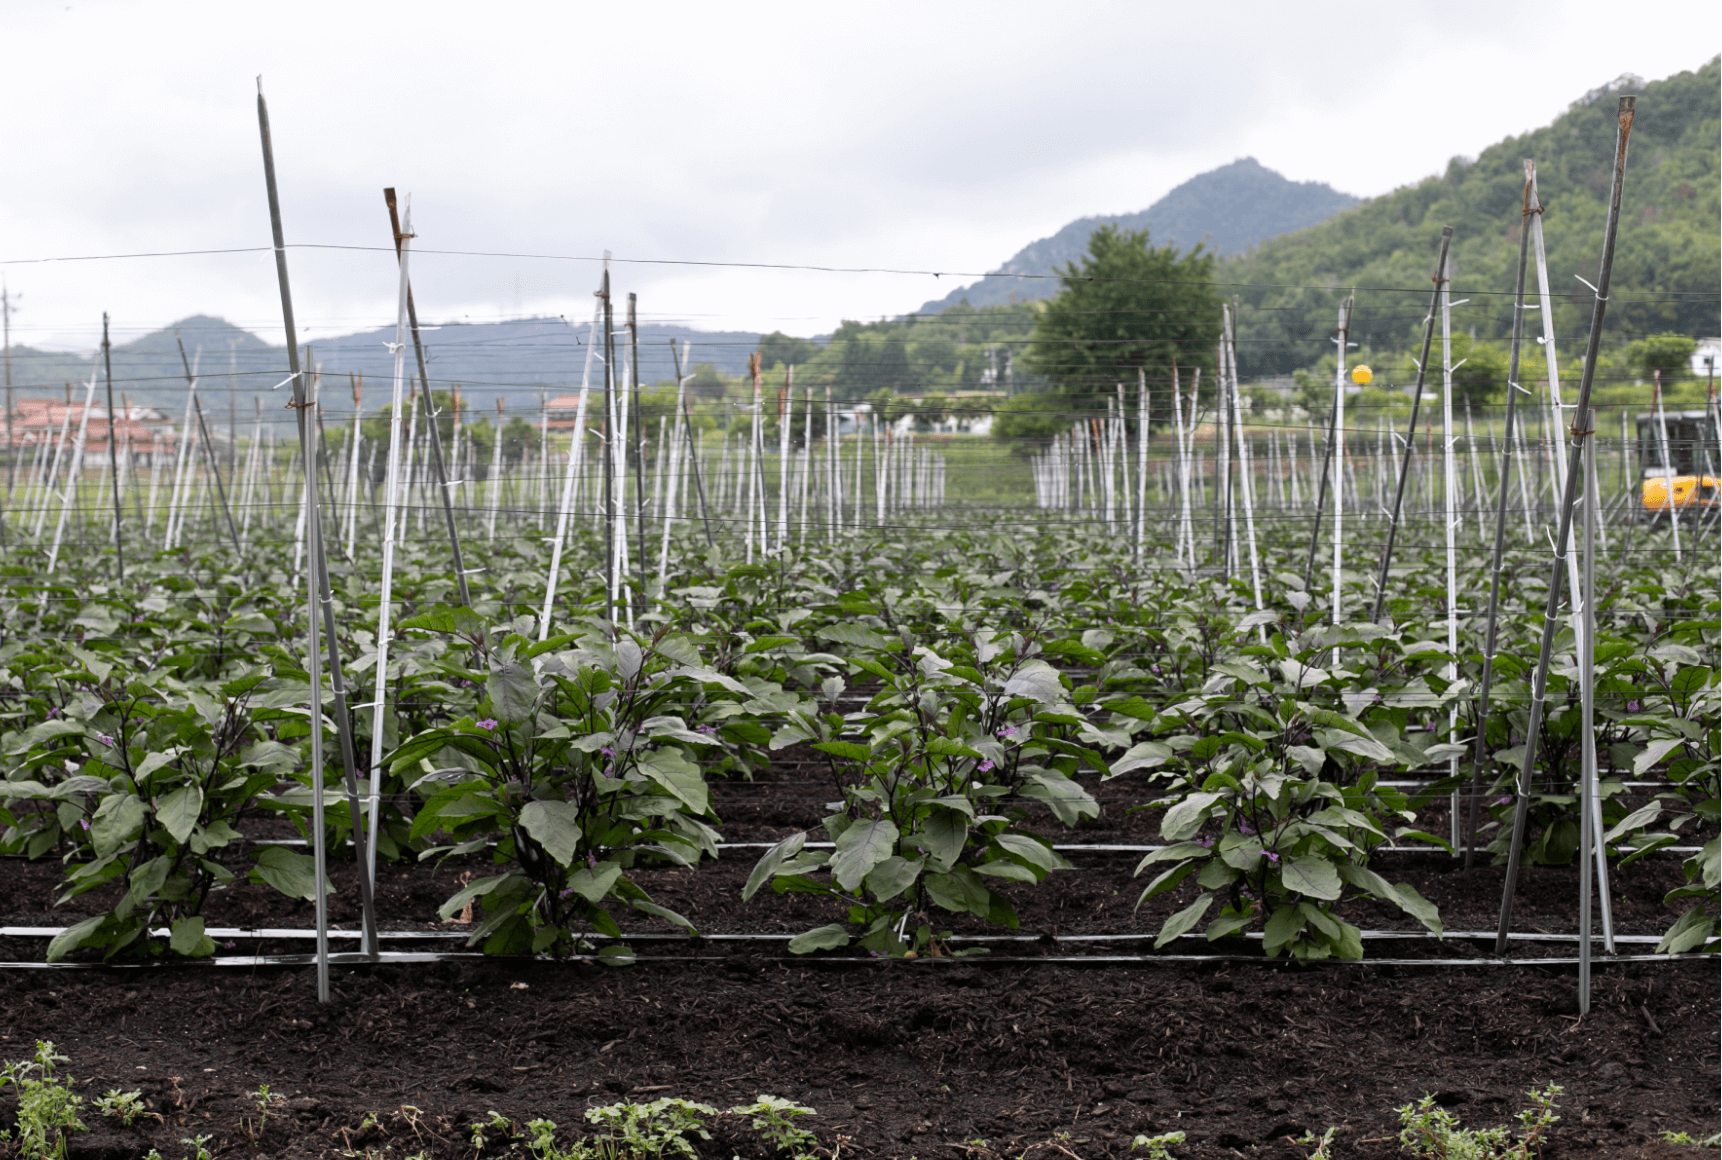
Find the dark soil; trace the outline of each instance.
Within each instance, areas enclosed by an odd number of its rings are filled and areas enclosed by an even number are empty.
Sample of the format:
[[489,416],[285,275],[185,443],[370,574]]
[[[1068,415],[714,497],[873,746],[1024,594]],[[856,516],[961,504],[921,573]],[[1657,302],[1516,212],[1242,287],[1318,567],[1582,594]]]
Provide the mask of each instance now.
[[[1158,896],[1136,913],[1135,854],[1083,854],[1039,888],[1009,886],[1027,941],[994,947],[989,958],[910,963],[786,960],[776,947],[677,940],[636,944],[645,961],[626,969],[502,959],[333,967],[334,1003],[320,1009],[310,969],[175,967],[0,972],[0,1060],[27,1059],[37,1038],[57,1043],[86,1101],[114,1087],[141,1090],[162,1120],[119,1129],[87,1105],[72,1157],[190,1156],[180,1139],[209,1133],[214,1156],[474,1156],[469,1125],[495,1111],[514,1122],[554,1119],[566,1142],[589,1106],[675,1095],[727,1108],[767,1092],[809,1104],[824,1149],[854,1157],[1126,1157],[1135,1134],[1188,1133],[1176,1157],[1304,1157],[1286,1138],[1338,1127],[1336,1157],[1398,1156],[1396,1108],[1429,1092],[1470,1127],[1509,1123],[1532,1085],[1562,1084],[1561,1119],[1546,1157],[1698,1154],[1656,1143],[1665,1129],[1705,1136],[1718,1130],[1718,963],[1597,963],[1592,1013],[1579,1018],[1571,967],[1322,965],[1246,962],[1121,965],[1001,962],[1031,956],[1150,952],[1150,942],[1081,945],[1043,936],[1152,933],[1192,892]],[[738,890],[759,851],[735,850],[699,870],[646,869],[636,878],[704,932],[795,932],[842,917],[827,900],[766,892],[744,906]],[[1493,930],[1504,871],[1435,854],[1382,854],[1376,868],[1437,902],[1449,931]],[[822,791],[801,779],[717,787],[728,841],[767,841],[818,823]],[[385,929],[459,931],[435,916],[463,874],[490,872],[480,861],[383,869],[378,908]],[[0,860],[0,923],[60,926],[112,901],[98,894],[53,907],[62,868]],[[1679,859],[1666,855],[1625,866],[1612,883],[1617,931],[1659,935],[1674,915],[1661,896],[1680,881]],[[1577,889],[1574,868],[1532,867],[1521,874],[1514,929],[1572,933]],[[210,926],[310,926],[310,906],[241,884],[209,898]],[[1488,943],[1410,939],[1365,944],[1372,959],[1484,959]],[[1108,806],[1117,828],[1042,829],[1058,842],[1153,842],[1157,821]],[[717,1122],[702,1157],[765,1157],[756,1135],[735,1117]],[[1408,918],[1373,902],[1354,902],[1344,916],[1364,929],[1416,931]],[[330,913],[338,925],[357,925],[353,867],[336,863]],[[0,939],[0,960],[41,961],[45,939]],[[253,1091],[264,1083],[284,1099],[259,1133]],[[309,943],[274,939],[220,952],[306,953]],[[1258,954],[1259,944],[1169,946],[1165,952]],[[1516,943],[1514,956],[1572,956],[1574,945]],[[939,915],[958,933],[1000,933],[968,919]],[[388,943],[389,949],[458,949],[459,942]],[[626,930],[669,932],[667,924],[635,916]],[[0,1096],[0,1124],[11,1125],[10,1095]]]
[[[1573,975],[1557,969],[1221,966],[1131,969],[890,962],[845,968],[734,957],[719,964],[643,965],[626,969],[500,961],[334,968],[334,1003],[319,1009],[311,971],[182,969],[10,973],[0,1023],[0,1058],[25,1058],[38,1038],[58,1044],[86,1100],[113,1087],[141,1090],[163,1121],[119,1130],[85,1108],[91,1133],[74,1136],[73,1156],[136,1157],[153,1145],[178,1158],[180,1138],[209,1133],[217,1156],[395,1155],[472,1156],[467,1125],[495,1110],[518,1124],[542,1116],[570,1128],[588,1106],[674,1093],[725,1108],[767,1091],[815,1107],[822,1144],[850,1156],[1126,1156],[1135,1133],[1188,1132],[1180,1157],[1302,1157],[1284,1138],[1339,1126],[1337,1157],[1396,1156],[1394,1108],[1430,1092],[1471,1127],[1508,1122],[1531,1085],[1562,1084],[1561,1119],[1547,1157],[1681,1153],[1651,1145],[1665,1129],[1706,1135],[1718,1129],[1718,989],[1715,963],[1619,964],[1598,968],[1593,1012],[1577,1016]],[[244,1134],[257,1109],[247,1094],[265,1083],[286,1099],[255,1143]],[[749,1137],[738,1131],[708,1155],[729,1158]]]

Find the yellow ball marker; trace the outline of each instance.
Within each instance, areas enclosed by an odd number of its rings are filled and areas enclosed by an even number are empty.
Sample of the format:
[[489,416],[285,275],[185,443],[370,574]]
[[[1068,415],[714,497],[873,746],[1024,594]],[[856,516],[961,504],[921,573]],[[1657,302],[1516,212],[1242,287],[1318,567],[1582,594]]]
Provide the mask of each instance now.
[[1372,370],[1366,365],[1361,364],[1352,369],[1350,376],[1353,382],[1359,385],[1366,385],[1372,381]]

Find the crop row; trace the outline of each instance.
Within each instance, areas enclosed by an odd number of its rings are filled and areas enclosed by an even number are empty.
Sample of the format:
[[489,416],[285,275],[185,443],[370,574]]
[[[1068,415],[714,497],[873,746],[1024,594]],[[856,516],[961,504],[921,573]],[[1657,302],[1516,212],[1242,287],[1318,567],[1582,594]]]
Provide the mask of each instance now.
[[[1373,896],[1439,932],[1435,906],[1370,867],[1383,844],[1450,844],[1418,824],[1420,808],[1471,781],[1471,737],[1486,731],[1480,850],[1504,859],[1527,716],[1528,672],[1546,563],[1514,562],[1489,715],[1475,720],[1483,624],[1466,618],[1450,654],[1441,570],[1415,548],[1401,554],[1383,623],[1359,622],[1367,581],[1350,586],[1340,618],[1296,573],[1303,549],[1288,531],[1265,536],[1268,607],[1256,610],[1248,583],[1149,563],[1083,528],[888,529],[739,566],[718,546],[687,545],[667,593],[634,592],[632,625],[604,620],[599,543],[576,545],[576,580],[551,625],[538,624],[547,553],[536,542],[490,544],[467,608],[433,549],[403,544],[396,561],[396,617],[385,704],[349,707],[326,678],[319,696],[323,768],[313,769],[304,600],[283,570],[233,570],[222,556],[182,549],[130,564],[124,584],[99,581],[99,548],[64,553],[54,578],[27,549],[5,567],[0,619],[0,850],[64,862],[64,902],[109,885],[119,900],[53,941],[50,959],[87,947],[108,957],[213,953],[200,913],[208,896],[243,877],[301,899],[316,893],[310,855],[241,841],[249,824],[276,815],[310,836],[319,779],[332,806],[322,821],[330,850],[368,823],[381,861],[489,856],[496,872],[468,883],[442,910],[480,909],[473,942],[491,953],[591,954],[627,962],[618,916],[627,910],[690,925],[649,897],[631,873],[646,863],[697,864],[718,854],[710,778],[748,778],[790,749],[827,767],[842,795],[816,833],[793,833],[760,858],[743,891],[804,891],[836,900],[844,920],[799,935],[796,952],[851,946],[882,955],[947,954],[939,914],[957,912],[1013,927],[1011,895],[1069,866],[1036,818],[1073,826],[1097,814],[1096,783],[1120,778],[1136,808],[1156,811],[1164,844],[1139,864],[1143,899],[1191,880],[1201,893],[1163,924],[1160,941],[1200,929],[1213,941],[1260,930],[1268,955],[1360,958],[1363,941],[1334,910],[1347,897]],[[1671,844],[1697,847],[1664,950],[1690,950],[1715,937],[1718,884],[1718,610],[1715,570],[1668,570],[1649,553],[1599,561],[1596,672],[1605,840],[1623,864]],[[1569,631],[1558,644],[1524,844],[1532,863],[1570,863],[1578,846],[1579,684]],[[375,681],[377,604],[364,551],[334,577],[333,617],[348,682]],[[1450,772],[1418,797],[1383,782],[1442,764]],[[1461,590],[1480,590],[1486,558],[1464,552]],[[1627,777],[1659,779],[1649,803],[1626,806]],[[384,757],[372,778],[362,764],[377,732]],[[344,809],[348,774],[362,809]]]

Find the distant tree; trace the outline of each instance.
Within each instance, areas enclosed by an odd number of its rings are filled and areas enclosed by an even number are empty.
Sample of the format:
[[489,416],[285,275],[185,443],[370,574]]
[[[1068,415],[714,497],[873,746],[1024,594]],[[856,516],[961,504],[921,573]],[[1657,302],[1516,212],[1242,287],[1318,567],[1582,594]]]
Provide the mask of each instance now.
[[1029,366],[1071,402],[1093,408],[1112,395],[1116,382],[1134,383],[1141,368],[1156,382],[1167,380],[1174,359],[1184,368],[1211,366],[1221,330],[1220,300],[1212,281],[1215,259],[1199,244],[1181,255],[1174,246],[1152,247],[1147,230],[1131,231],[1105,225],[1091,233],[1085,258],[1058,271],[1064,288],[1038,313],[1033,342],[1026,355]]
[[1015,396],[998,402],[991,433],[996,438],[1011,441],[1013,451],[1022,454],[1041,450],[1046,439],[1070,429],[1078,415],[1069,397],[1059,392],[1035,392]]
[[1630,343],[1624,353],[1624,360],[1630,372],[1640,381],[1652,382],[1657,371],[1661,370],[1661,380],[1664,386],[1671,386],[1690,376],[1692,357],[1698,345],[1694,339],[1682,334],[1665,332],[1648,336]]
[[723,377],[711,363],[696,363],[688,386],[694,397],[715,400],[722,400],[730,383]]
[[807,364],[824,349],[813,341],[784,334],[779,331],[761,337],[759,347],[763,365],[767,367]]

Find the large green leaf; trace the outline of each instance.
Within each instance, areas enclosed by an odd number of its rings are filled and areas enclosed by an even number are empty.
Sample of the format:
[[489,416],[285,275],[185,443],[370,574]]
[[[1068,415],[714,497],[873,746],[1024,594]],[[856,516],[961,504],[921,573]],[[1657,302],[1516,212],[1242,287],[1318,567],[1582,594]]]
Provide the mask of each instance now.
[[1183,841],[1197,833],[1206,819],[1207,812],[1222,795],[1216,792],[1196,792],[1190,794],[1170,808],[1162,819],[1161,836],[1169,842]]
[[1341,892],[1341,880],[1334,864],[1313,854],[1285,858],[1280,867],[1281,879],[1287,889],[1294,890],[1309,897],[1325,900],[1337,900]]
[[840,924],[833,924],[812,929],[796,936],[789,941],[788,950],[794,954],[805,954],[820,950],[841,948],[848,945],[849,937],[845,928]]
[[506,654],[492,659],[490,675],[486,682],[486,693],[492,705],[492,711],[502,726],[512,729],[525,726],[531,722],[539,691],[536,678],[530,667]]
[[897,826],[888,819],[858,820],[836,839],[836,853],[831,864],[834,880],[845,891],[856,891],[870,871],[893,853],[899,834]]
[[992,894],[975,873],[966,866],[958,866],[946,874],[928,874],[923,881],[923,887],[927,895],[938,905],[947,910],[972,913],[985,919],[990,915]]
[[911,839],[916,847],[928,855],[928,869],[938,872],[948,871],[956,862],[966,844],[969,831],[969,822],[964,813],[955,809],[940,807],[934,809]]
[[1306,920],[1301,907],[1295,904],[1278,906],[1264,926],[1264,953],[1269,957],[1274,957],[1288,944],[1294,940],[1304,927]]
[[438,909],[439,919],[448,920],[462,910],[469,902],[486,894],[509,879],[521,877],[512,873],[505,873],[476,880],[466,885]]
[[170,947],[176,953],[184,956],[199,958],[213,955],[215,948],[214,942],[205,935],[205,922],[201,916],[188,916],[175,921],[171,930]]
[[65,955],[93,937],[108,920],[108,915],[102,914],[79,922],[57,934],[50,942],[47,949],[46,960],[50,962],[60,961]]
[[179,787],[159,799],[157,803],[156,819],[179,844],[186,842],[197,822],[202,808],[203,796],[201,788],[194,784]]
[[1700,902],[1690,907],[1668,930],[1656,948],[1656,953],[1676,954],[1689,952],[1701,946],[1715,934],[1719,921],[1707,912],[1706,904]]
[[[288,897],[309,900],[315,899],[315,883],[314,860],[311,855],[294,852],[284,847],[266,847],[258,856],[250,875],[251,880],[265,883]],[[329,894],[335,893],[332,883],[325,878],[325,887]]]
[[901,894],[911,886],[922,871],[925,859],[907,860],[895,854],[878,863],[866,876],[865,884],[879,902],[887,901]]
[[806,835],[804,831],[793,834],[776,844],[762,856],[751,872],[742,892],[743,901],[750,901],[760,888],[776,874],[785,860],[800,852],[805,843]]
[[574,863],[583,835],[579,808],[573,803],[556,800],[529,801],[520,811],[519,822],[529,835],[538,842],[558,864],[567,867]]
[[654,752],[640,761],[639,770],[668,791],[694,814],[705,814],[709,806],[709,793],[699,767],[688,761],[677,750],[667,749]]
[[1163,925],[1155,941],[1154,946],[1160,948],[1191,929],[1207,911],[1212,904],[1214,896],[1205,892],[1192,904],[1170,916]]

